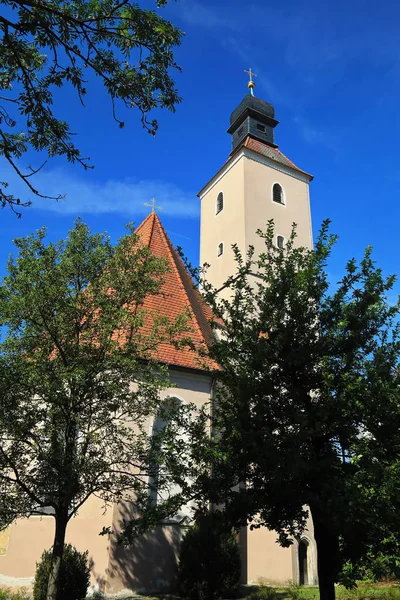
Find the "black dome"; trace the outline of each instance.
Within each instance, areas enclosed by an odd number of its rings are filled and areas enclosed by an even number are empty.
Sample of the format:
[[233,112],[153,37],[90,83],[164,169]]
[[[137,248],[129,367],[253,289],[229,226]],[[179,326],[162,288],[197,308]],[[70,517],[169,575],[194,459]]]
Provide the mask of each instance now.
[[249,94],[244,97],[244,98],[237,108],[233,111],[230,117],[230,125],[236,122],[243,112],[248,108],[252,109],[262,114],[271,118],[275,118],[275,113],[274,108],[271,104]]

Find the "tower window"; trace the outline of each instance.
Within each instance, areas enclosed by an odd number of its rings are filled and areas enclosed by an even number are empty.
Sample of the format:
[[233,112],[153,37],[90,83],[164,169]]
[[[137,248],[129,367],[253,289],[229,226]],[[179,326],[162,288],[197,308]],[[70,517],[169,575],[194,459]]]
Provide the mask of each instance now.
[[279,235],[277,237],[277,247],[280,249],[284,249],[285,245],[285,238],[283,236]]
[[218,244],[217,253],[217,255],[218,257],[222,255],[224,250],[224,246],[222,241],[221,243]]
[[237,134],[238,137],[241,137],[243,135],[244,129],[242,126],[238,131]]
[[258,131],[264,132],[265,134],[266,129],[265,125],[258,123],[257,123],[256,127]]
[[272,194],[272,198],[274,202],[281,204],[285,204],[284,200],[284,196],[283,189],[281,185],[277,183],[276,182],[273,186]]
[[223,196],[223,192],[220,192],[217,197],[216,208],[216,214],[217,214],[223,210],[223,202],[224,204]]

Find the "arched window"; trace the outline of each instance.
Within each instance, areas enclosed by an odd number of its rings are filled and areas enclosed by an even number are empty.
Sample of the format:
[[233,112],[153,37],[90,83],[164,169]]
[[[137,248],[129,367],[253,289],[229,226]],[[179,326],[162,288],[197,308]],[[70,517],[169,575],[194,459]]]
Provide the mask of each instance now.
[[223,210],[223,192],[219,192],[218,197],[217,195],[216,210],[216,214],[217,214]]
[[218,257],[222,255],[224,250],[224,246],[223,242],[222,242],[218,244],[217,251],[217,255]]
[[[177,397],[166,397],[162,403],[157,415],[154,420],[151,432],[152,436],[152,447],[153,457],[149,475],[149,494],[155,504],[161,504],[179,494],[183,489],[176,480],[174,476],[173,465],[170,460],[164,461],[161,459],[168,453],[168,449],[171,445],[171,434],[180,446],[181,452],[187,454],[189,441],[187,433],[178,425],[177,416],[184,401]],[[192,507],[190,501],[189,504],[181,506],[175,515],[167,520],[173,522],[180,522],[185,518],[192,516]],[[183,455],[178,459],[183,461]]]
[[176,415],[180,408],[181,402],[177,397],[167,397],[162,403],[157,415],[154,420],[152,430],[152,443],[154,455],[154,460],[149,481],[150,494],[155,504],[169,496],[179,492],[179,488],[176,484],[172,483],[167,484],[168,474],[165,470],[166,466],[160,464],[158,457],[162,455],[164,446],[168,443],[168,433],[169,429],[176,419]]
[[274,202],[281,204],[285,204],[284,199],[284,194],[283,189],[281,185],[277,183],[276,182],[273,186],[272,194],[272,198]]
[[277,242],[276,244],[278,249],[284,249],[285,245],[285,240],[284,236],[280,235],[278,235],[277,238]]

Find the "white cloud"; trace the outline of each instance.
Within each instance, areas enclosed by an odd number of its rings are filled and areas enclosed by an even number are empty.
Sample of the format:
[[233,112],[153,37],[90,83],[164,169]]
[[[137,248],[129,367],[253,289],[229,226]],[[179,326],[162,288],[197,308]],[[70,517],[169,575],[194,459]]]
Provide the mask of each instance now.
[[177,217],[197,218],[199,214],[199,200],[195,195],[184,191],[172,183],[156,180],[138,180],[130,178],[118,179],[108,179],[102,182],[95,178],[91,172],[78,176],[63,168],[39,172],[32,181],[35,187],[43,194],[56,197],[60,194],[65,194],[66,198],[58,201],[39,198],[29,194],[25,185],[15,174],[2,172],[2,177],[9,182],[9,191],[25,200],[32,199],[32,209],[38,209],[68,215],[97,214],[120,214],[126,216],[138,216],[148,214],[150,208],[143,205],[154,197],[157,205],[161,206],[164,214]]
[[336,148],[339,140],[339,135],[337,131],[333,132],[327,129],[323,130],[311,125],[306,119],[298,117],[294,117],[293,120],[303,138],[307,143],[321,145],[332,149]]
[[221,29],[236,31],[240,29],[240,20],[229,17],[226,11],[218,11],[215,6],[207,6],[204,4],[195,0],[183,0],[178,6],[176,13],[188,26],[199,26],[207,29],[220,31]]

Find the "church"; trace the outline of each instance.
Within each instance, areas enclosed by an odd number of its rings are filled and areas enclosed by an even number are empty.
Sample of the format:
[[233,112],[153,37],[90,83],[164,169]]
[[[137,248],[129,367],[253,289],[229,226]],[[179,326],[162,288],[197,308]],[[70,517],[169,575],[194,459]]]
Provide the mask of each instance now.
[[[273,106],[254,96],[254,84],[250,73],[249,92],[231,114],[228,131],[232,145],[228,159],[198,193],[201,205],[200,230],[200,264],[209,263],[208,280],[219,290],[235,267],[232,244],[236,243],[242,251],[254,244],[256,253],[262,252],[262,241],[256,234],[257,229],[264,228],[268,220],[275,219],[276,246],[283,249],[293,222],[297,223],[298,244],[307,247],[313,247],[309,187],[312,176],[298,167],[280,151],[275,141],[275,129],[278,124]],[[117,532],[124,517],[124,508],[118,504],[104,512],[101,500],[91,497],[69,523],[66,541],[81,551],[88,550],[92,569],[92,590],[98,589],[109,594],[122,592],[151,593],[174,590],[180,542],[190,519],[184,507],[180,513],[155,531],[142,536],[129,548],[118,547],[112,536],[98,536],[101,530],[108,527]],[[264,528],[252,530],[243,527],[239,535],[243,583],[286,584],[290,583],[315,584],[317,578],[316,547],[311,521],[301,540],[296,540],[290,548],[282,548],[276,542],[277,534]],[[151,297],[149,309],[174,317],[184,310],[189,310],[193,342],[196,347],[209,343],[213,335],[209,322],[210,314],[154,209],[136,230],[141,242],[149,247],[155,255],[167,260],[169,267],[163,286],[163,297]],[[55,521],[49,516],[34,516],[18,521],[0,533],[0,586],[19,587],[32,585],[36,564],[44,550],[52,545]],[[158,361],[168,365],[172,387],[164,391],[163,397],[200,406],[209,401],[213,382],[211,373],[192,350],[175,348],[167,343],[158,347]],[[148,423],[150,432],[155,423]]]

